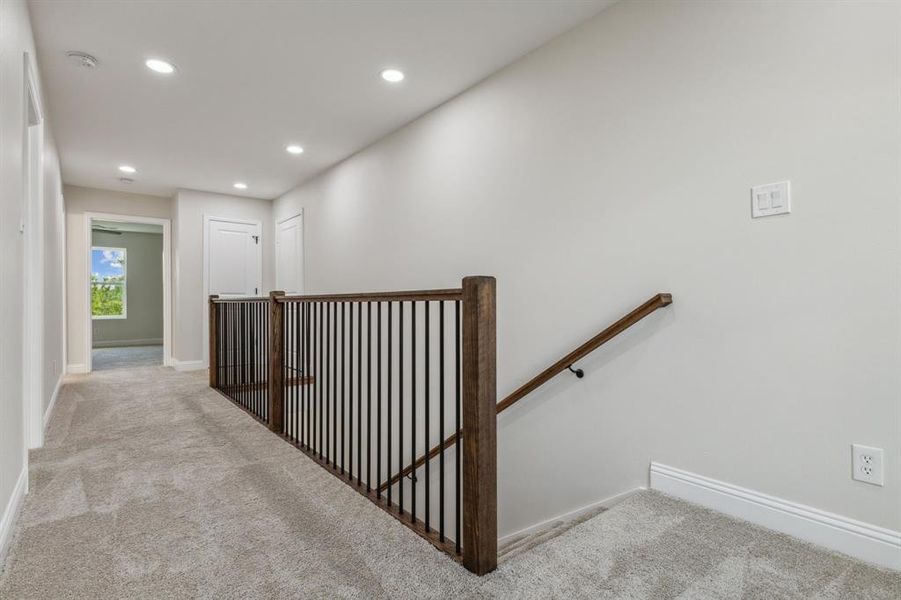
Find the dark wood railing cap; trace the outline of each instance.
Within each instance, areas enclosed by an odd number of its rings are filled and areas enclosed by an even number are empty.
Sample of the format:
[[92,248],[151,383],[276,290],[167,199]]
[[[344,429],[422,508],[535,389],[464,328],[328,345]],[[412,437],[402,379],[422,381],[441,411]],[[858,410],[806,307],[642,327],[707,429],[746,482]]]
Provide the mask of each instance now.
[[420,290],[335,294],[313,295],[303,295],[285,296],[278,299],[279,302],[368,302],[391,301],[446,301],[463,300],[463,289],[451,289]]

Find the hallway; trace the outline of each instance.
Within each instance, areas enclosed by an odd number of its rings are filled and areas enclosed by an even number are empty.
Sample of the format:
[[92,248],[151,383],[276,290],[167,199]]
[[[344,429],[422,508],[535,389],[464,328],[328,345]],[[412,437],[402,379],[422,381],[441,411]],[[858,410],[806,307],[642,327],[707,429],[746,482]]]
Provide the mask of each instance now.
[[742,597],[897,598],[901,592],[901,577],[649,491],[639,494],[558,537],[503,562],[496,572],[478,579],[271,433],[211,389],[202,373],[180,373],[157,366],[73,376],[64,387],[49,428],[46,447],[32,452],[31,487],[0,587],[2,598],[266,598],[587,597],[679,598]]
[[154,366],[163,366],[163,345],[153,345],[151,346],[135,346],[100,348],[93,348],[92,353],[92,366],[94,371]]

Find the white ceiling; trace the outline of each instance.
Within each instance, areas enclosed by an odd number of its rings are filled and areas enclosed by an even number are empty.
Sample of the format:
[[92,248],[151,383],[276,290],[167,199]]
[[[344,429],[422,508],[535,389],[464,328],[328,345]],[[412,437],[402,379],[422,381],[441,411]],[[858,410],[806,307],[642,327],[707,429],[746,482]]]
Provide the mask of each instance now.
[[[33,0],[30,6],[51,123],[61,155],[64,180],[71,184],[170,196],[178,187],[234,194],[233,182],[241,180],[250,186],[241,195],[272,198],[375,141],[603,9],[613,0],[469,0],[256,1],[83,1]],[[151,72],[142,64],[147,57],[161,57],[178,65],[177,74],[167,77]],[[71,49],[87,52],[99,59],[98,69],[76,67],[64,54]],[[389,65],[404,70],[408,79],[394,87],[380,80],[379,71]],[[117,166],[125,162],[138,168],[132,185],[119,183]],[[302,144],[306,153],[294,157],[283,150],[291,142]]]

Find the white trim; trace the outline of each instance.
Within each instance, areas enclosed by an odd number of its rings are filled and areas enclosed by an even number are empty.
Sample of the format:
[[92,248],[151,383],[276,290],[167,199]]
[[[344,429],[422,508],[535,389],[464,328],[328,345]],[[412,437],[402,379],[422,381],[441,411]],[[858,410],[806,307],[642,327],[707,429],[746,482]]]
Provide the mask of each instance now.
[[90,283],[92,245],[92,221],[97,220],[130,223],[142,223],[160,225],[163,229],[163,255],[162,259],[163,295],[163,364],[170,367],[173,363],[172,352],[171,292],[172,288],[171,271],[171,219],[131,215],[84,212],[85,244],[84,260],[85,272],[81,284],[83,297],[86,303],[84,314],[86,322],[84,326],[85,347],[84,370],[71,372],[89,373],[92,369],[91,351],[93,347],[93,319],[91,314]]
[[208,368],[203,360],[187,361],[182,361],[177,359],[173,359],[173,366],[176,371],[182,372],[202,370]]
[[147,339],[133,339],[117,340],[97,341],[93,343],[93,348],[131,347],[136,346],[146,346],[163,345],[163,338],[149,338]]
[[28,487],[28,470],[27,466],[23,466],[9,500],[0,519],[0,570],[3,567],[12,537],[14,527],[21,510]]
[[53,392],[48,406],[44,413],[43,420],[43,427],[45,431],[53,412],[63,383],[64,376],[62,373],[58,379]]
[[520,536],[535,534],[549,528],[553,524],[561,521],[565,522],[574,521],[586,513],[599,508],[610,508],[615,505],[636,493],[646,489],[643,487],[638,487],[589,504],[568,512],[556,516],[525,528],[505,535],[498,539],[498,545],[501,546]]
[[87,367],[83,364],[68,364],[66,367],[66,374],[85,374],[90,372]]
[[650,480],[651,488],[732,516],[781,532],[880,566],[901,570],[901,532],[895,531],[709,478],[653,462],[650,467]]
[[208,311],[209,287],[209,227],[211,222],[216,221],[249,225],[254,225],[259,228],[259,243],[257,244],[259,261],[258,278],[258,284],[257,288],[262,296],[263,262],[263,254],[262,250],[264,241],[262,221],[223,217],[203,214],[202,247],[202,283],[203,287],[202,302],[202,358],[201,363],[205,369],[209,363],[209,315]]
[[[23,129],[24,136],[23,161],[25,186],[22,228],[24,235],[24,250],[22,267],[24,274],[23,297],[24,306],[23,325],[23,403],[24,437],[27,449],[43,446],[42,410],[44,399],[43,365],[44,361],[44,201],[43,193],[44,165],[44,120],[35,67],[30,54],[25,51],[23,55],[26,98],[26,108]],[[33,110],[34,116],[33,121],[29,116],[29,105]]]

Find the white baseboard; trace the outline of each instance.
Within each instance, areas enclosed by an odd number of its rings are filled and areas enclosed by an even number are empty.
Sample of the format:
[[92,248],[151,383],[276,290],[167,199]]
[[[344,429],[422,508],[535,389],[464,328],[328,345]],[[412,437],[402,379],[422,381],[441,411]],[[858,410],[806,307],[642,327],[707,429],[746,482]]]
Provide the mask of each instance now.
[[896,570],[901,570],[901,532],[891,530],[712,479],[653,462],[650,467],[650,480],[651,488],[705,507],[790,535],[861,560]]
[[62,384],[63,384],[64,374],[61,374],[58,379],[51,397],[50,402],[43,416],[43,426],[45,430],[51,417],[57,401]]
[[92,344],[94,348],[126,347],[141,346],[163,345],[163,338],[152,338],[150,339],[139,339],[117,340],[110,340],[104,341],[94,340]]
[[28,471],[27,466],[24,466],[20,473],[15,486],[0,519],[0,570],[2,570],[12,537],[14,527],[21,509],[28,486]]
[[189,361],[184,361],[173,358],[172,361],[173,368],[177,371],[183,372],[201,370],[206,369],[206,366],[203,360]]
[[84,374],[88,372],[86,365],[82,364],[68,364],[66,368],[66,373],[71,374]]
[[502,546],[506,543],[520,536],[534,534],[548,528],[553,524],[560,521],[566,522],[575,520],[587,513],[595,509],[602,508],[609,508],[636,493],[645,489],[642,486],[592,503],[556,516],[525,528],[499,537],[497,545]]

